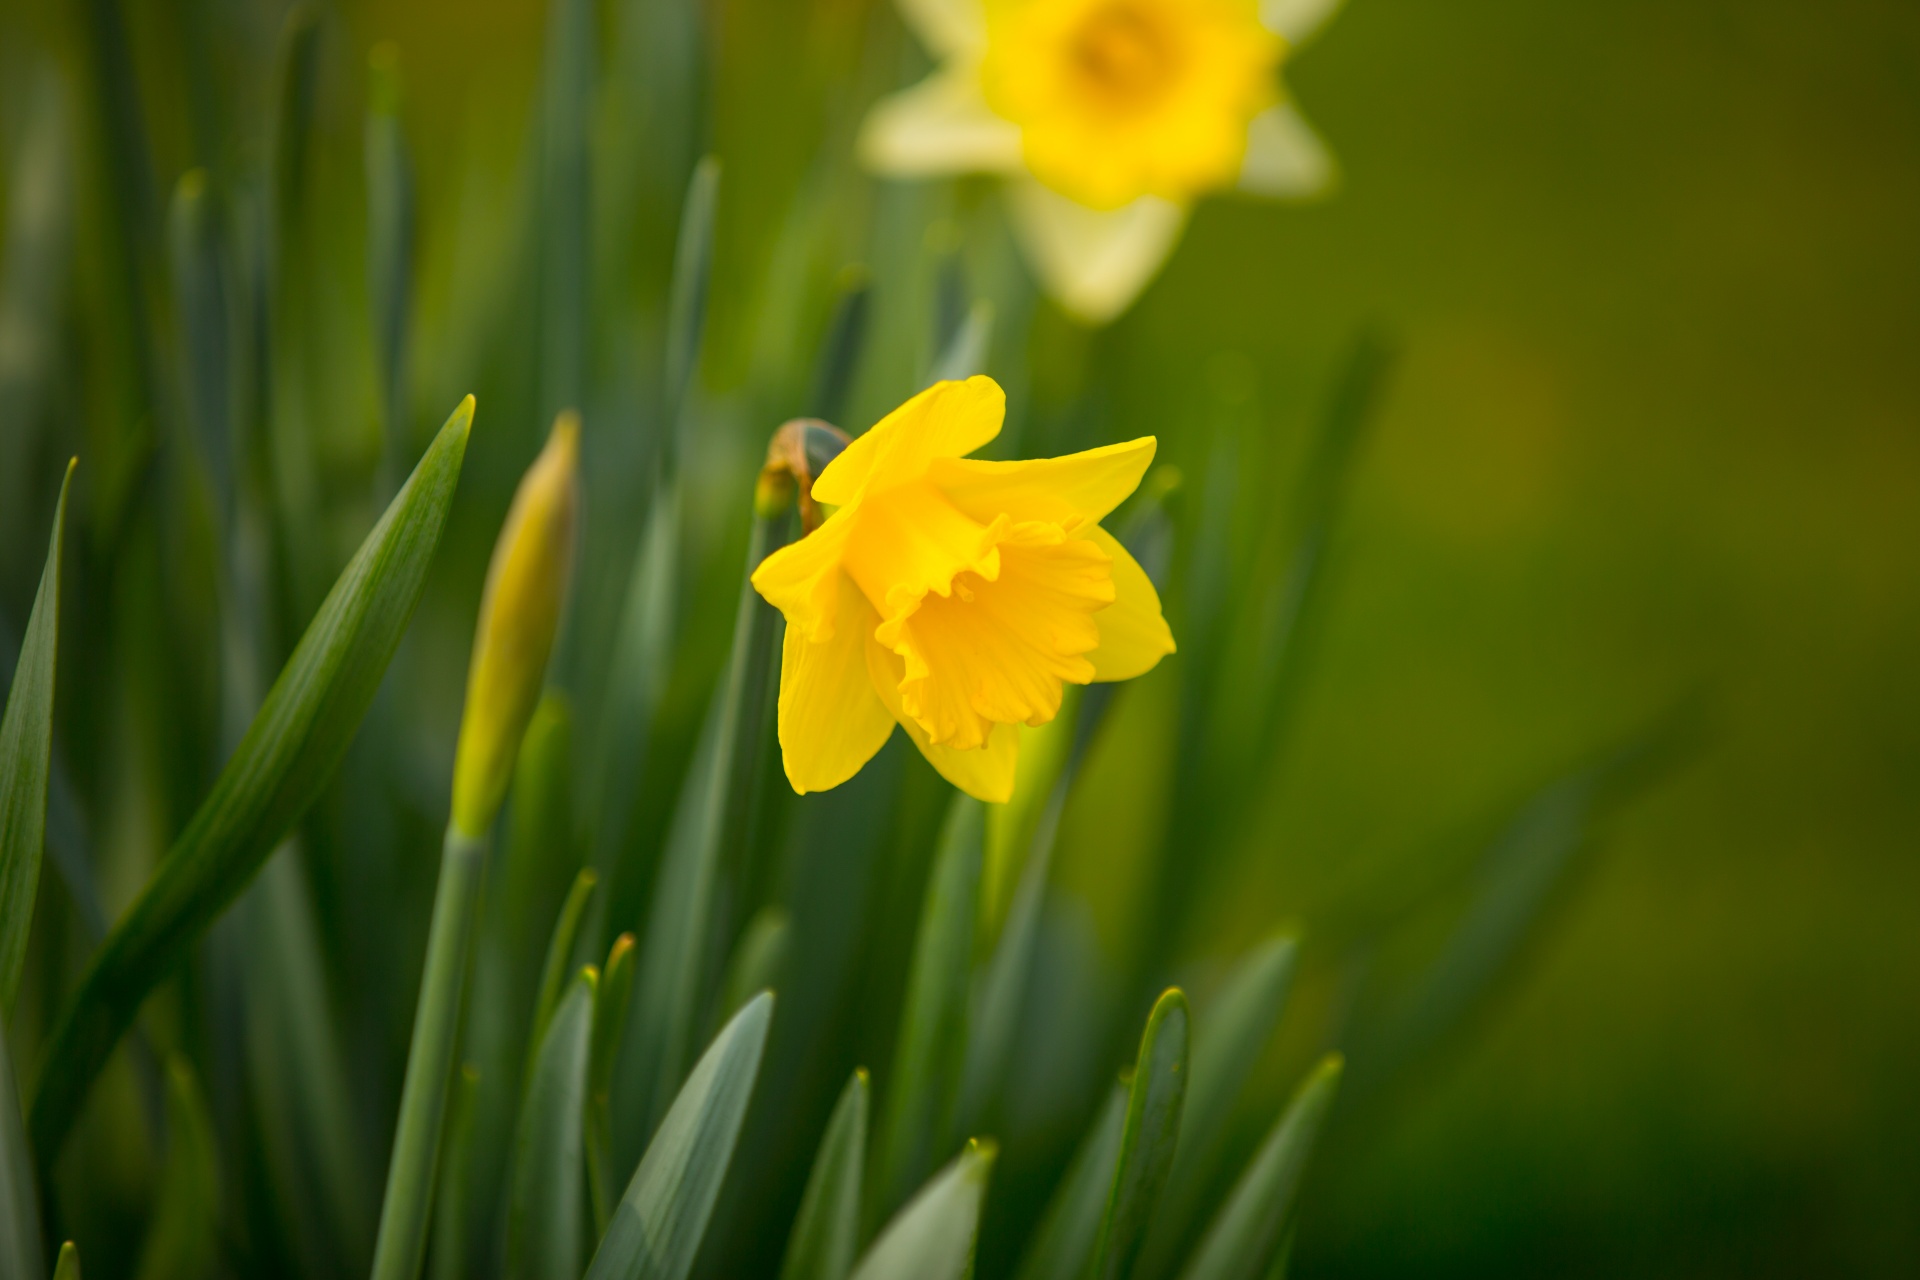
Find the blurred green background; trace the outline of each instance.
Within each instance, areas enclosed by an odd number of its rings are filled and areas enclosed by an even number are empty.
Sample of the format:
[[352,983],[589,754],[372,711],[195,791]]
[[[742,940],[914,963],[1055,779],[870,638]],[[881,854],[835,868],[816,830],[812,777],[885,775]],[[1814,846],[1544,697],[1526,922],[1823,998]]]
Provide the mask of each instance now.
[[[809,360],[780,337],[824,324],[824,285],[846,261],[876,264],[877,342],[844,425],[857,430],[892,405],[925,357],[901,318],[922,306],[928,274],[883,273],[885,262],[923,263],[925,235],[964,236],[1004,305],[990,369],[1010,385],[1022,453],[1153,433],[1193,487],[1222,414],[1258,426],[1239,484],[1283,496],[1355,331],[1372,322],[1392,332],[1403,355],[1362,453],[1329,559],[1331,608],[1288,747],[1226,857],[1190,869],[1202,902],[1178,948],[1195,965],[1243,950],[1279,915],[1305,921],[1313,963],[1304,995],[1332,1026],[1381,921],[1456,905],[1481,843],[1529,792],[1688,703],[1704,709],[1692,749],[1614,808],[1490,1001],[1382,1093],[1336,1119],[1308,1194],[1295,1275],[1913,1275],[1920,1265],[1920,695],[1920,11],[1899,3],[1352,3],[1288,72],[1298,100],[1341,158],[1342,189],[1308,208],[1209,202],[1158,283],[1108,332],[1084,333],[1043,304],[1027,312],[984,189],[871,187],[844,159],[861,109],[924,64],[882,0],[728,0],[707,7],[709,54],[686,75],[708,98],[705,145],[724,163],[714,305],[700,392],[716,422],[697,467],[715,479],[693,520],[729,567],[757,441],[797,405]],[[470,388],[482,404],[463,496],[417,646],[463,644],[483,554],[512,482],[545,429],[529,365],[500,360],[487,335],[527,299],[519,237],[540,185],[524,166],[548,23],[540,5],[342,2],[328,12],[316,118],[315,235],[358,263],[365,50],[384,38],[400,45],[422,212],[414,403],[422,431]],[[215,21],[222,58],[270,60],[278,9],[133,0],[124,5],[162,193],[192,164],[221,163],[194,129],[207,74],[184,55],[195,22]],[[13,174],[44,57],[81,81],[75,4],[14,0],[0,10],[0,154]],[[70,336],[81,370],[116,361],[110,260],[90,251],[114,203],[80,155]],[[316,403],[323,472],[365,473],[381,448],[371,357],[344,339]],[[39,456],[0,476],[7,616],[20,618],[37,572],[57,461]],[[1123,869],[1106,866],[1100,804],[1069,811],[1063,876],[1086,897],[1104,939],[1139,925]],[[631,227],[595,226],[601,268],[659,292],[670,240],[679,191],[630,202]],[[601,416],[618,417],[638,396],[623,369],[657,344],[657,316],[617,312],[587,353]],[[428,754],[449,752],[460,667],[415,663],[406,730]],[[111,403],[113,383],[81,377],[89,401],[55,403],[93,442],[147,429]],[[347,332],[367,307],[358,268],[314,283],[315,332]],[[131,822],[171,831],[196,780],[177,776]],[[265,81],[213,67],[241,110],[264,111]],[[346,506],[334,541],[350,549],[373,510]],[[143,871],[103,871],[110,904],[125,903]],[[85,473],[96,510],[130,477]],[[695,608],[725,613],[734,583],[721,574]],[[1119,714],[1152,729],[1152,681]],[[111,690],[62,693],[105,706]]]

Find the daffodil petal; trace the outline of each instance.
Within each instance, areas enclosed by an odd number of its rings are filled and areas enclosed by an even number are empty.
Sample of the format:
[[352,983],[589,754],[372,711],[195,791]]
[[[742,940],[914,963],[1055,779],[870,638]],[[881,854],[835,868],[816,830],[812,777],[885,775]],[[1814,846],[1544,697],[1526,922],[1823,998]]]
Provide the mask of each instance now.
[[1317,34],[1342,6],[1344,0],[1259,0],[1260,21],[1270,30],[1286,39],[1296,49]]
[[1091,324],[1103,324],[1123,312],[1165,262],[1177,242],[1186,217],[1184,209],[1169,201],[1148,195],[1112,211],[1096,210],[1070,200],[1030,179],[1011,182],[1008,189],[1015,226],[1027,256],[1044,288],[1066,309]]
[[990,377],[976,376],[964,380],[937,383],[913,397],[847,446],[813,483],[812,494],[815,501],[845,507],[869,489],[890,487],[920,478],[934,458],[963,456],[997,437],[1005,415],[1005,393]]
[[866,649],[878,618],[860,591],[844,588],[837,593],[837,612],[831,637],[814,642],[792,625],[785,634],[778,706],[778,734],[786,776],[797,794],[830,789],[851,778],[885,743],[895,722],[869,676]]
[[820,528],[768,555],[750,576],[753,587],[786,616],[790,635],[797,631],[813,642],[826,641],[833,633],[840,609],[839,596],[860,594],[841,571],[842,557],[858,513],[855,507],[845,506],[828,518]]
[[1116,595],[1113,603],[1093,616],[1100,630],[1099,646],[1087,656],[1094,666],[1096,681],[1116,681],[1134,678],[1153,668],[1162,657],[1175,651],[1175,642],[1162,614],[1159,597],[1146,573],[1120,542],[1098,526],[1083,533],[1112,558],[1112,577]]
[[1005,803],[1011,799],[1017,764],[1019,737],[1018,724],[994,724],[983,747],[963,750],[933,744],[925,730],[901,709],[899,685],[904,673],[904,660],[875,640],[866,646],[871,683],[890,713],[907,732],[925,758],[948,781],[974,798],[987,802]]
[[905,22],[929,52],[940,58],[977,51],[986,43],[986,19],[982,0],[896,0],[896,6]]
[[1322,194],[1331,186],[1337,169],[1330,151],[1300,113],[1289,103],[1282,103],[1260,113],[1249,123],[1246,150],[1239,181],[1240,190],[1276,199],[1298,199]]
[[913,87],[885,97],[867,115],[857,144],[862,163],[871,171],[887,176],[920,177],[972,172],[1011,173],[1021,167],[1021,135],[1017,126],[992,112],[981,92],[977,69],[967,66],[943,68]]
[[1058,523],[1069,535],[1086,524],[1096,524],[1135,491],[1155,453],[1158,441],[1152,436],[1059,457],[1024,461],[993,461],[967,458],[935,460],[929,468],[928,477],[961,511],[984,524],[1005,513],[1017,522]]

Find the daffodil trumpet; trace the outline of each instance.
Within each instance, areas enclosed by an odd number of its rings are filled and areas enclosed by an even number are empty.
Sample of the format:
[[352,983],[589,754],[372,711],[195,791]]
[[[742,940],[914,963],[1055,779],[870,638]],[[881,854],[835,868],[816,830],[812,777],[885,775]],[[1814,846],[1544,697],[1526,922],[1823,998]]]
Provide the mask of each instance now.
[[939,65],[925,81],[877,103],[863,126],[859,149],[868,168],[883,175],[912,178],[979,172],[1004,177],[1014,229],[1042,286],[1066,309],[1089,323],[1104,323],[1124,311],[1172,253],[1194,201],[1212,192],[1234,191],[1272,199],[1306,198],[1327,190],[1335,174],[1332,157],[1282,89],[1277,74],[1287,55],[1328,20],[1340,0],[896,0],[902,16]]
[[570,577],[579,497],[579,422],[571,412],[560,415],[545,447],[521,481],[495,547],[482,597],[456,754],[450,812],[372,1270],[373,1280],[416,1280],[424,1253],[429,1206],[457,1039],[459,1013],[490,828],[500,807],[522,739],[538,700]]
[[939,383],[914,397],[850,444],[812,481],[810,499],[831,511],[814,531],[767,556],[752,573],[752,585],[787,618],[776,714],[786,778],[798,793],[829,789],[855,775],[900,724],[934,768],[960,789],[982,800],[1005,802],[1012,792],[1021,726],[1045,725],[1060,712],[1065,683],[1124,680],[1145,673],[1176,648],[1154,588],[1141,566],[1099,523],[1134,491],[1153,458],[1157,442],[1149,437],[1053,459],[1005,462],[968,458],[998,435],[1005,415],[1005,393],[991,378]]

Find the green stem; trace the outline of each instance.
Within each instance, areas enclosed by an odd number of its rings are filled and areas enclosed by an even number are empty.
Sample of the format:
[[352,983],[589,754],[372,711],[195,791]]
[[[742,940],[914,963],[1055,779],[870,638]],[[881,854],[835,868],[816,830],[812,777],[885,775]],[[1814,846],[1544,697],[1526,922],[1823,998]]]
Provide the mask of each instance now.
[[421,986],[372,1271],[373,1280],[416,1280],[422,1263],[465,978],[486,851],[485,838],[469,836],[450,826],[447,831]]

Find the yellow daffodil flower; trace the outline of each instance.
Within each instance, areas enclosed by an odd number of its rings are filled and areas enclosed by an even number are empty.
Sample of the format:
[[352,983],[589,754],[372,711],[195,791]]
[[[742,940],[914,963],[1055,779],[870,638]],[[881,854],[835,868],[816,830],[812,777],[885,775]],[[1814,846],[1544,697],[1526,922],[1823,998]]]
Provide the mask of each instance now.
[[777,725],[788,779],[799,793],[831,788],[853,776],[883,745],[897,720],[941,775],[978,799],[1005,802],[1012,792],[1020,726],[1046,724],[1060,711],[1064,683],[1128,679],[1146,672],[1175,647],[1156,593],[1140,565],[1098,522],[1134,491],[1156,452],[1152,436],[1054,459],[1006,462],[966,458],[998,435],[1005,412],[1005,393],[992,379],[981,376],[933,385],[890,414],[825,467],[812,486],[813,501],[835,509],[816,530],[764,559],[752,585],[787,617]]
[[1271,198],[1298,198],[1322,192],[1333,178],[1332,157],[1282,91],[1276,76],[1284,57],[1328,20],[1340,0],[897,0],[906,21],[941,64],[927,80],[879,102],[865,123],[859,146],[868,167],[882,174],[911,177],[976,172],[1005,175],[1015,229],[1042,285],[1068,310],[1094,324],[1123,312],[1171,253],[1193,201],[1208,192],[1233,188]]

